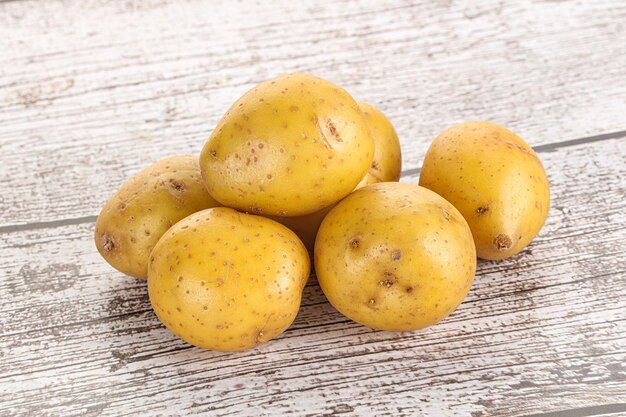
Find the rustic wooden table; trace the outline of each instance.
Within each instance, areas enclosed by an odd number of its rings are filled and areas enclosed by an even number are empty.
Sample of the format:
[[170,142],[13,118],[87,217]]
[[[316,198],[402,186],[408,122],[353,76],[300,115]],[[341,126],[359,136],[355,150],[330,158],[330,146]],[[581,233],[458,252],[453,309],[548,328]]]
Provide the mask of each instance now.
[[[194,1],[131,0],[35,1],[20,0],[0,2],[0,247],[0,416],[236,415],[467,416],[626,416],[626,24],[626,3],[620,0],[584,2],[425,1],[421,4],[387,1]],[[433,328],[411,333],[379,332],[357,325],[339,314],[326,302],[314,278],[306,288],[301,311],[292,327],[282,336],[251,351],[229,354],[198,350],[177,339],[158,322],[149,305],[145,284],[117,273],[98,256],[92,241],[94,220],[102,204],[124,179],[156,160],[172,154],[197,153],[217,120],[235,99],[257,82],[294,70],[309,71],[340,84],[359,99],[378,105],[393,121],[401,139],[404,156],[404,181],[415,183],[427,144],[444,128],[462,120],[488,119],[512,128],[536,148],[549,174],[553,196],[550,216],[542,233],[526,251],[505,262],[480,262],[475,283],[467,299],[453,315]]]

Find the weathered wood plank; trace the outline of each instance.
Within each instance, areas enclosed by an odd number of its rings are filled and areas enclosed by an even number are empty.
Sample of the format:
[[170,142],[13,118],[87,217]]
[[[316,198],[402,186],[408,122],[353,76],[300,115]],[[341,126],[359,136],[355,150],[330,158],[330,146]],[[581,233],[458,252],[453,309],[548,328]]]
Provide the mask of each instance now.
[[0,187],[11,191],[0,194],[0,226],[62,220],[96,215],[105,199],[130,175],[155,160],[171,154],[197,152],[213,126],[229,105],[252,84],[287,71],[307,70],[328,78],[348,88],[356,97],[379,105],[395,124],[401,137],[406,168],[417,168],[429,142],[441,129],[464,119],[490,119],[510,127],[535,145],[624,129],[626,46],[626,4],[614,1],[574,2],[437,2],[433,3],[340,1],[305,3],[283,0],[279,2],[179,1],[136,0],[129,2],[89,1],[13,2],[0,4],[0,153]]
[[227,354],[204,351],[186,345],[163,328],[151,312],[143,284],[114,272],[98,256],[91,241],[92,224],[68,225],[52,229],[26,230],[0,235],[0,297],[4,301],[0,308],[0,414],[15,415],[190,415],[208,413],[212,415],[322,415],[326,414],[369,415],[520,415],[626,402],[626,271],[622,257],[626,250],[626,140],[607,141],[559,149],[542,155],[553,187],[553,208],[543,233],[526,252],[505,262],[481,262],[476,282],[465,302],[449,319],[425,331],[410,333],[377,332],[348,321],[328,305],[314,279],[306,287],[302,309],[293,326],[280,338],[248,352]]

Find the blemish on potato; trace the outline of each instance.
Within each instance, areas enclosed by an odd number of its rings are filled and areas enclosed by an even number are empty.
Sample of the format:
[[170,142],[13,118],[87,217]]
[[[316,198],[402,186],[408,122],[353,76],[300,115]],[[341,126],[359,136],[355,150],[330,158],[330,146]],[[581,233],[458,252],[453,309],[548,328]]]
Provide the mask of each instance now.
[[360,246],[360,241],[358,238],[354,237],[350,239],[349,242],[348,242],[351,248],[356,249]]
[[390,279],[387,279],[379,281],[379,285],[384,286],[388,288],[392,287],[394,285],[394,281]]
[[510,237],[508,235],[504,234],[498,234],[494,240],[494,245],[498,251],[504,251],[510,249],[512,246],[512,241]]
[[489,207],[487,206],[481,206],[476,209],[476,213],[480,216],[488,212],[489,211]]
[[115,244],[113,238],[108,235],[103,235],[103,242],[102,246],[103,250],[107,252],[111,252],[115,247]]
[[440,208],[444,217],[446,221],[450,222],[452,221],[450,212],[445,208],[441,207]]
[[401,259],[402,255],[402,254],[401,250],[396,250],[391,253],[391,258],[393,261],[397,261]]

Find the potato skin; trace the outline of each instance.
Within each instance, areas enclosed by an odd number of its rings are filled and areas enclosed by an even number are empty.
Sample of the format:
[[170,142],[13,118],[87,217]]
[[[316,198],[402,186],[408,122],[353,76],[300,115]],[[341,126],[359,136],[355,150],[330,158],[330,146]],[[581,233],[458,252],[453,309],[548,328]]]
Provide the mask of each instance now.
[[314,260],[317,278],[323,291],[333,306],[343,314],[357,322],[376,329],[398,331],[415,330],[434,324],[449,315],[462,301],[471,287],[476,269],[476,257],[470,229],[460,213],[449,203],[433,192],[415,185],[388,182],[370,185],[355,191],[335,206],[323,221],[316,239]]
[[309,214],[302,216],[287,217],[273,216],[267,216],[270,218],[286,226],[296,234],[304,244],[309,251],[313,251],[316,237],[320,224],[333,206],[331,206]]
[[393,126],[387,117],[378,109],[370,104],[362,102],[358,102],[360,108],[364,115],[369,128],[374,142],[374,156],[372,162],[368,171],[359,183],[356,188],[360,188],[366,185],[382,182],[399,181],[401,174],[401,170],[402,164],[400,143],[396,132]]
[[150,252],[162,235],[175,223],[190,214],[204,209],[221,205],[207,193],[201,178],[197,156],[188,155],[170,157],[157,162],[126,181],[106,203],[98,217],[95,227],[95,243],[99,252],[106,261],[117,270],[131,276],[146,280]]
[[518,253],[530,243],[543,227],[549,211],[550,201],[549,183],[544,168],[532,148],[514,133],[494,123],[476,121],[456,125],[442,132],[431,145],[426,155],[420,176],[420,185],[435,191],[453,204],[463,215],[471,228],[479,257],[491,260],[505,259]]
[[256,214],[282,216],[298,216],[312,213],[333,204],[352,191],[365,174],[373,158],[373,143],[365,119],[356,102],[345,90],[325,80],[304,73],[292,73],[259,84],[236,101],[223,117],[203,148],[200,159],[203,178],[210,194],[226,206]]
[[193,214],[173,226],[159,241],[152,252],[148,275],[148,289],[151,303],[159,319],[176,335],[190,344],[208,349],[222,351],[237,351],[251,348],[280,334],[292,323],[299,309],[302,293],[310,272],[310,262],[307,251],[295,234],[285,227],[267,218],[241,213],[229,208],[220,207],[206,210]]
[[[392,124],[383,113],[372,105],[362,102],[357,102],[365,117],[374,143],[374,156],[368,171],[356,187],[356,189],[372,184],[380,182],[398,181],[401,174],[401,149],[397,134]],[[331,206],[307,215],[291,217],[269,217],[292,229],[311,252],[314,248],[315,240],[320,224],[332,207]]]

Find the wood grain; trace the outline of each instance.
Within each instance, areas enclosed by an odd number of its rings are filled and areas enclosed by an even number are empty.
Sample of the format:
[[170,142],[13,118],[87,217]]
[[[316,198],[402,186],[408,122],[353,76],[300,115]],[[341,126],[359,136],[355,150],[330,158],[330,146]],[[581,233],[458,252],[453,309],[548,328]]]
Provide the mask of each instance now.
[[73,224],[47,229],[24,230],[0,235],[0,300],[0,415],[201,415],[408,415],[520,416],[596,406],[598,414],[626,403],[626,274],[623,255],[626,251],[626,140],[615,139],[552,150],[541,155],[552,183],[553,207],[543,232],[527,250],[509,261],[480,263],[477,278],[468,298],[452,316],[428,330],[410,333],[377,332],[358,325],[340,315],[326,301],[313,278],[306,288],[301,310],[293,326],[279,338],[251,351],[233,354],[209,352],[194,348],[175,338],[157,320],[149,306],[144,284],[115,272],[98,257],[91,240],[92,224]]
[[233,101],[255,83],[288,71],[310,71],[340,84],[360,99],[379,105],[394,122],[401,138],[406,168],[417,168],[430,140],[447,126],[468,119],[486,119],[505,124],[535,146],[624,129],[626,46],[626,3],[607,0],[588,2],[508,2],[492,0],[483,2],[362,2],[351,0],[327,2],[176,1],[144,0],[117,2],[94,0],[75,2],[58,0],[43,2],[16,1],[0,4],[0,52],[0,80],[0,186],[7,191],[0,195],[0,226],[22,226],[29,223],[87,221],[97,214],[104,201],[126,178],[157,159],[173,154],[198,152],[213,126]]

